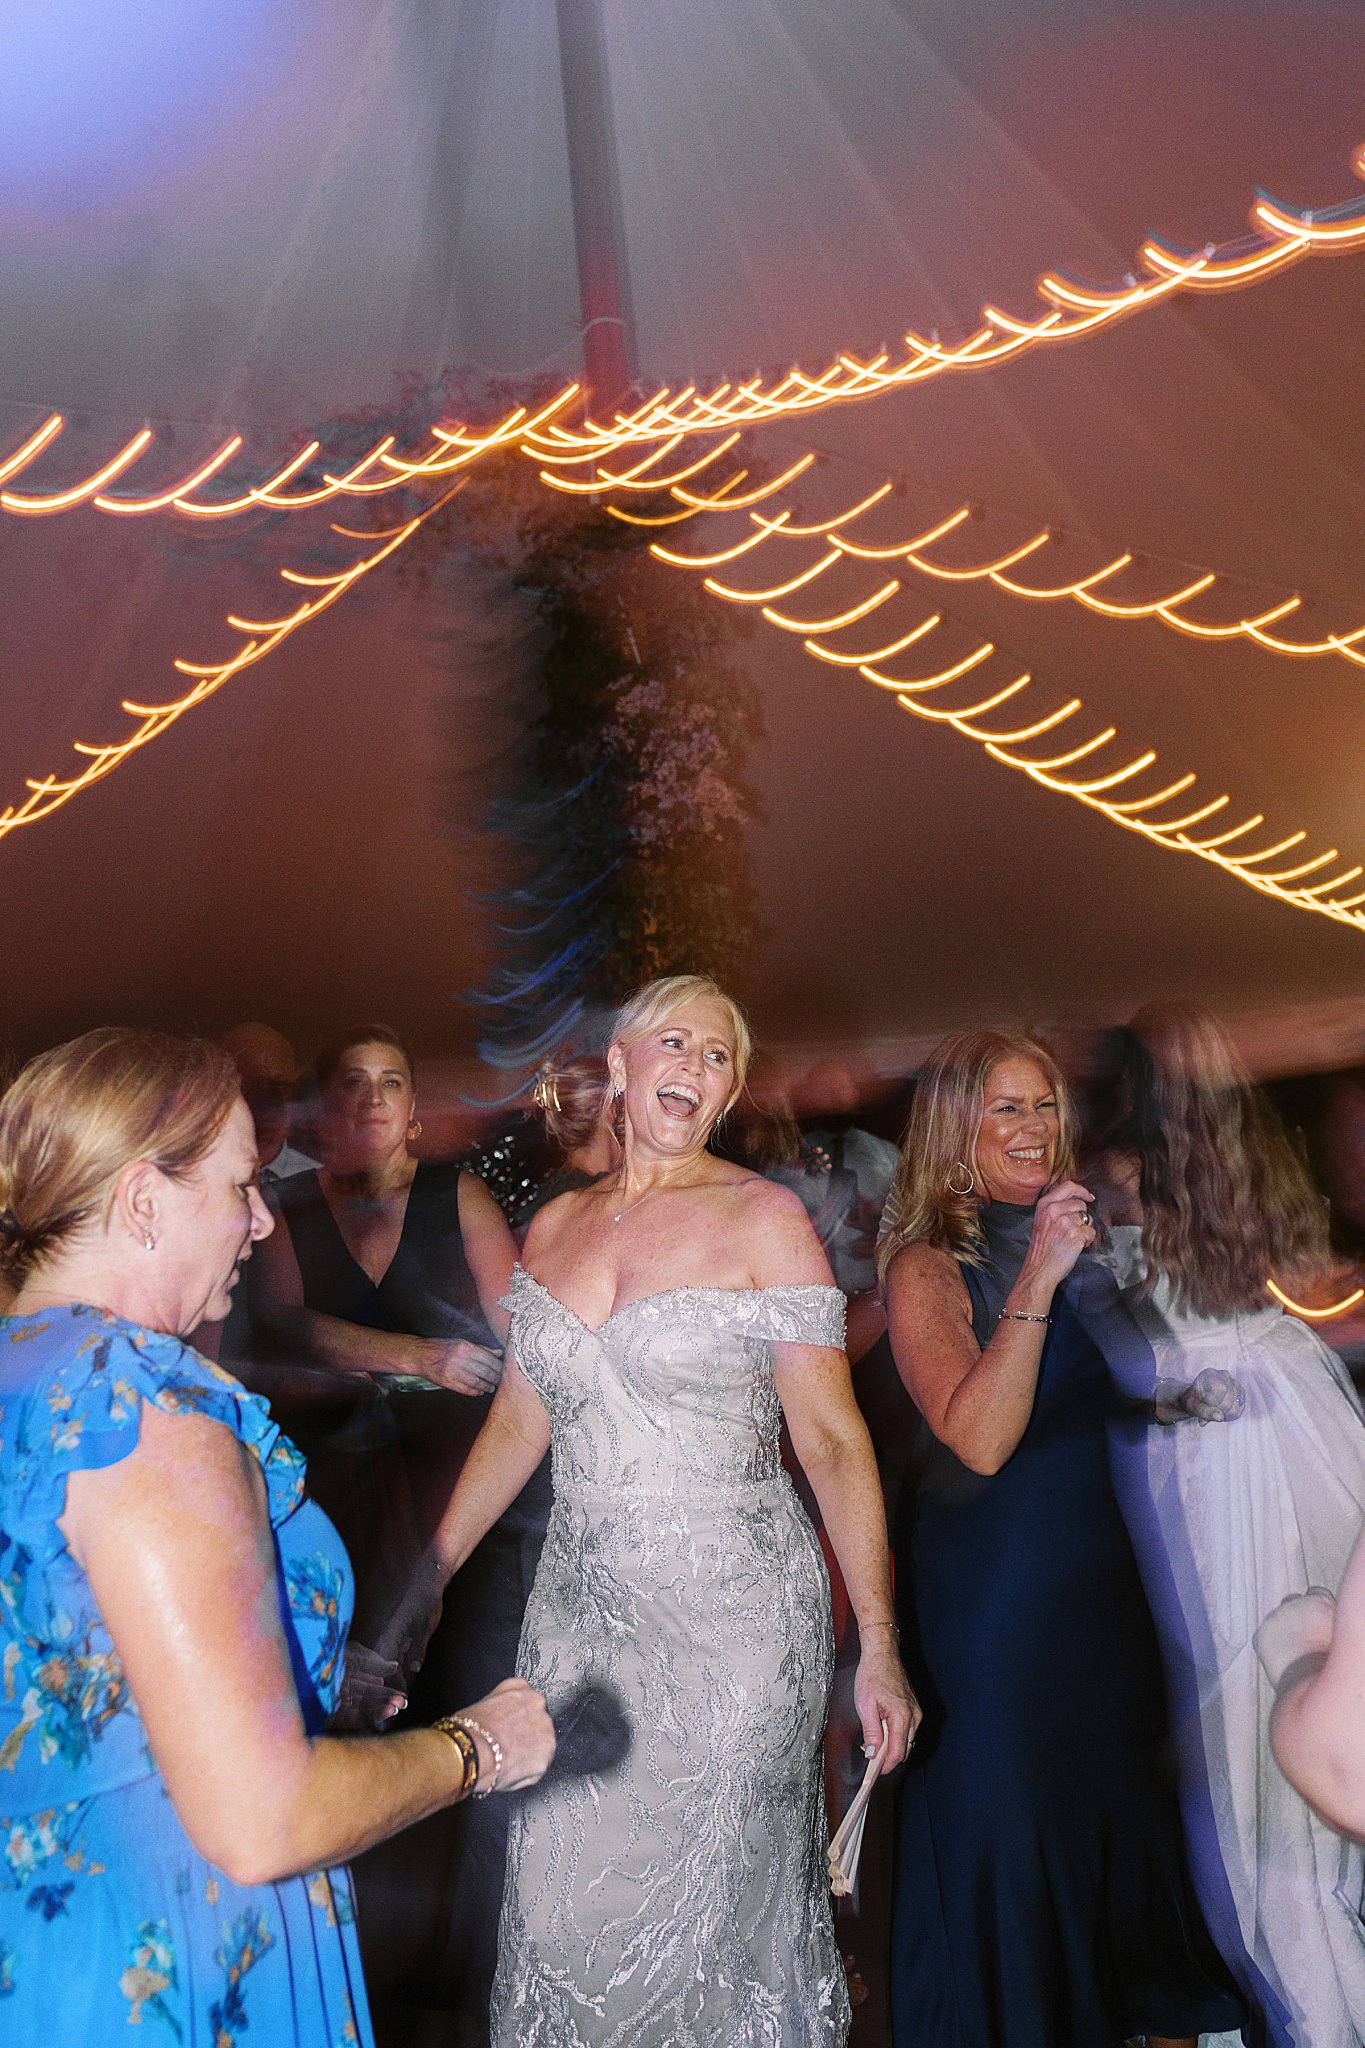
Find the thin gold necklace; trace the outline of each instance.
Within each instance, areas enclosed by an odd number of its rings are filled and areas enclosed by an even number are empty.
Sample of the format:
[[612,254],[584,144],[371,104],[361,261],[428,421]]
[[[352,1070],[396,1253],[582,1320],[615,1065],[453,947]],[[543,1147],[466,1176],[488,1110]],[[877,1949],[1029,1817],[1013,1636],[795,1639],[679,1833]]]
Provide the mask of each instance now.
[[624,1215],[630,1213],[633,1208],[640,1205],[651,1194],[656,1191],[656,1187],[649,1187],[641,1194],[628,1203],[618,1212],[613,1213],[612,1221],[618,1226]]

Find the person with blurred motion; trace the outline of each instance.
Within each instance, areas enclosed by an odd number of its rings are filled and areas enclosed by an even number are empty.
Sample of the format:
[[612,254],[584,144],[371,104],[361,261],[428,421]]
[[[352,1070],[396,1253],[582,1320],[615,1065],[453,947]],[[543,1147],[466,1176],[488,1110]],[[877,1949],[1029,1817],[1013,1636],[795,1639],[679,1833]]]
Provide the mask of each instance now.
[[629,2041],[633,2048],[734,2048],[761,2040],[832,2048],[846,2039],[849,2006],[829,1909],[819,1762],[832,1653],[828,1584],[818,1544],[779,1462],[779,1414],[811,1479],[864,1630],[858,1697],[867,1752],[888,1769],[906,1756],[918,1714],[895,1652],[884,1523],[871,1447],[852,1398],[842,1343],[844,1305],[796,1198],[707,1150],[710,1134],[743,1087],[750,1037],[741,1012],[711,981],[687,975],[649,984],[619,1012],[607,1057],[624,1140],[619,1172],[550,1203],[534,1220],[513,1285],[508,1365],[488,1423],[459,1481],[420,1575],[378,1649],[395,1655],[420,1640],[449,1577],[551,1447],[555,1506],[523,1632],[519,1669],[544,1682],[566,1747],[573,1718],[591,1698],[615,1706],[618,1752],[581,1777],[557,1779],[513,1816],[494,2011],[497,2048],[578,2048]]
[[536,1212],[559,1194],[576,1190],[619,1168],[621,1147],[613,1125],[605,1059],[600,1053],[581,1055],[546,1065],[536,1077],[532,1106],[558,1159],[520,1212],[516,1230],[520,1236]]
[[[368,1022],[334,1039],[316,1062],[323,1167],[283,1180],[271,1193],[283,1226],[262,1249],[257,1299],[280,1356],[324,1369],[335,1389],[334,1402],[303,1419],[311,1467],[352,1551],[358,1578],[356,1635],[366,1641],[413,1571],[489,1409],[508,1321],[499,1301],[511,1278],[516,1250],[503,1214],[482,1181],[456,1164],[418,1159],[412,1149],[421,1133],[411,1060],[395,1031]],[[366,1971],[381,2041],[404,2038],[419,2010],[454,2011],[475,2041],[483,2034],[495,1952],[497,1899],[486,1878],[502,1852],[498,1814],[468,1808],[435,1817],[399,1847],[383,1847],[357,1865]],[[527,1588],[521,1527],[514,1510],[465,1562],[458,1591],[411,1695],[412,1716],[431,1720],[446,1697],[478,1694],[513,1668]],[[346,1396],[357,1385],[366,1397],[358,1406]]]
[[1151,1364],[1107,1274],[1092,1262],[1092,1194],[1072,1177],[1076,1125],[1063,1078],[1047,1051],[1028,1038],[983,1030],[945,1039],[920,1072],[879,1251],[894,1357],[923,1419],[922,1455],[897,1517],[896,1580],[910,1673],[925,1703],[925,1731],[902,1792],[892,1932],[893,2033],[897,2048],[1114,2048],[1136,2036],[1167,2045],[1240,2025],[1241,2003],[1206,1932],[1187,1869],[1178,1808],[1162,1766],[1167,1729],[1157,1642],[1108,1462],[1110,1421],[1132,1400],[1132,1360],[1111,1361],[1125,1328]]
[[1337,1594],[1320,1586],[1289,1598],[1267,1616],[1257,1632],[1257,1650],[1276,1698],[1271,1728],[1273,1754],[1286,1779],[1328,1826],[1353,1845],[1365,1844],[1365,1746],[1360,1738],[1365,1719],[1365,1542],[1358,1541]]
[[0,2034],[9,2048],[113,2042],[134,2029],[187,2043],[258,2040],[272,2048],[327,2048],[372,2041],[346,1859],[382,1837],[473,1793],[515,1790],[540,1778],[555,1747],[543,1700],[514,1678],[445,1726],[381,1739],[327,1734],[342,1687],[352,1577],[334,1528],[302,1492],[302,1459],[256,1397],[187,1346],[184,1333],[224,1313],[241,1264],[273,1228],[257,1189],[253,1127],[228,1055],[205,1042],[109,1028],[32,1060],[0,1102],[0,1260],[21,1286],[0,1327],[0,1794]]
[[1230,1429],[1149,1431],[1149,1470],[1156,1536],[1168,1560],[1175,1630],[1155,1604],[1168,1670],[1184,1651],[1182,1753],[1193,1866],[1211,1926],[1229,1893],[1244,1945],[1270,1994],[1264,1999],[1266,2040],[1344,2048],[1365,2040],[1365,1858],[1331,1835],[1275,1769],[1269,1744],[1273,1692],[1254,1650],[1256,1627],[1281,1600],[1340,1582],[1365,1520],[1365,1420],[1342,1364],[1313,1331],[1270,1296],[1267,1280],[1311,1300],[1331,1274],[1326,1211],[1270,1102],[1253,1085],[1215,1019],[1190,1005],[1166,1004],[1147,1009],[1111,1041],[1115,1106],[1095,1172],[1109,1229],[1106,1258],[1155,1353],[1160,1382],[1223,1385],[1244,1412]]
[[292,1144],[292,1114],[298,1088],[299,1072],[294,1048],[282,1032],[263,1023],[247,1022],[230,1028],[219,1041],[237,1068],[242,1093],[252,1116],[256,1135],[258,1170],[262,1186],[301,1172],[316,1168],[318,1162]]

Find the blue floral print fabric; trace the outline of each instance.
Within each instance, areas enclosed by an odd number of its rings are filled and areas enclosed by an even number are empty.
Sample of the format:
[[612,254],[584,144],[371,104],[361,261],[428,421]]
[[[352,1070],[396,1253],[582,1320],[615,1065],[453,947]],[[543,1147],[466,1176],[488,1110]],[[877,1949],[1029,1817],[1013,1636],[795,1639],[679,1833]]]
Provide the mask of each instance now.
[[69,1473],[115,1464],[136,1447],[143,1404],[218,1420],[251,1449],[264,1477],[277,1560],[281,1613],[307,1726],[318,1733],[336,1703],[354,1592],[349,1563],[331,1522],[303,1493],[304,1459],[271,1419],[265,1402],[179,1341],[81,1306],[0,1319],[0,2038],[11,2048],[62,2041],[102,2043],[129,2038],[211,2048],[369,2048],[372,2041],[356,1939],[351,1875],[342,1868],[251,1888],[234,1885],[196,1852],[173,1810],[89,1584],[59,1529]]

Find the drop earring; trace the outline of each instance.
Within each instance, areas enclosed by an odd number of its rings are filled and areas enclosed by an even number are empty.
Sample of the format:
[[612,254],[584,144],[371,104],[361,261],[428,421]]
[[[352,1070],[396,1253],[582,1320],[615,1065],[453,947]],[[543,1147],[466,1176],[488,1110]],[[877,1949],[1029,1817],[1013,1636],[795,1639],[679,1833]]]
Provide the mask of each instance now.
[[[971,1195],[975,1190],[974,1176],[964,1162],[959,1161],[954,1163],[948,1174],[946,1184],[949,1192],[961,1198]],[[958,1174],[965,1176],[966,1186],[956,1184],[953,1176]]]

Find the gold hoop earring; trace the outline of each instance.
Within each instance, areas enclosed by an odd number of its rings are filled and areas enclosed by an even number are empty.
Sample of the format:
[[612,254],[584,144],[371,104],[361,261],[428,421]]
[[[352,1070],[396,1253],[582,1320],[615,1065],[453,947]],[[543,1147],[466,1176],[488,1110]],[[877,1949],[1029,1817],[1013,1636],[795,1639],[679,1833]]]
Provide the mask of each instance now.
[[[974,1176],[964,1162],[959,1161],[954,1163],[948,1174],[946,1184],[949,1192],[960,1198],[970,1196],[975,1190]],[[966,1186],[956,1185],[954,1179],[956,1174],[965,1175]]]

